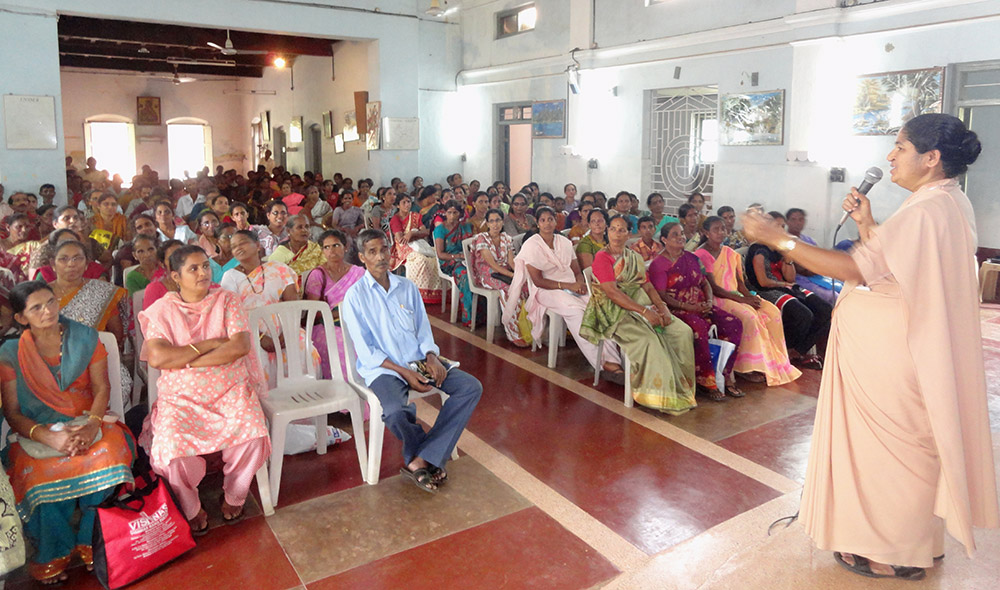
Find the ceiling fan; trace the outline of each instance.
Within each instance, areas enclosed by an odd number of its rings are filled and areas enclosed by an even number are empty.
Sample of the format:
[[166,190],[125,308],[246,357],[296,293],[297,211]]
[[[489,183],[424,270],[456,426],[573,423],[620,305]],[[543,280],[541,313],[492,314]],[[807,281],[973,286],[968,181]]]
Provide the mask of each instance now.
[[[431,0],[429,8],[425,12],[428,16],[435,17],[444,17],[450,15],[458,10],[458,6],[447,8],[442,7],[442,3],[441,0]],[[447,0],[444,0],[444,5],[448,4]]]
[[270,52],[263,50],[244,50],[236,49],[232,43],[229,30],[227,28],[227,36],[224,46],[221,46],[213,42],[207,42],[207,45],[219,50],[221,54],[226,56],[239,55],[264,55]]

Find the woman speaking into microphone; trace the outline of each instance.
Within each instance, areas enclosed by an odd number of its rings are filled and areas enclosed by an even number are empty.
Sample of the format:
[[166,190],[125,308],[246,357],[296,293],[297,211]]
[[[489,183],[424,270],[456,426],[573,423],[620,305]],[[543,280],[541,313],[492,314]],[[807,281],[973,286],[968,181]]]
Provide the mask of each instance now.
[[973,527],[1000,527],[987,403],[975,262],[977,238],[972,206],[956,180],[982,151],[977,136],[952,115],[924,114],[909,121],[900,131],[889,157],[892,182],[913,192],[884,224],[875,224],[868,199],[853,189],[843,203],[857,224],[861,242],[851,253],[824,250],[798,241],[755,213],[744,218],[745,233],[816,273],[846,281],[834,312],[800,513],[806,530],[821,550],[833,550],[836,561],[853,572],[867,576],[919,580],[943,553],[945,527],[971,554],[974,549]]

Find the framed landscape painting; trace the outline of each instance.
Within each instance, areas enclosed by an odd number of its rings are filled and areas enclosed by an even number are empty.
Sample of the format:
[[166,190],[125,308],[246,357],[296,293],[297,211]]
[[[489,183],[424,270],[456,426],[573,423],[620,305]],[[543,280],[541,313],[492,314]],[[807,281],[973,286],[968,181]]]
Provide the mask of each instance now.
[[738,93],[723,95],[721,101],[720,140],[721,145],[732,146],[771,146],[783,144],[784,89],[776,91],[749,93]]
[[532,102],[532,138],[565,138],[566,102],[565,98],[560,100]]
[[942,108],[944,81],[944,67],[935,67],[926,69],[881,73],[857,77],[857,87],[852,115],[852,130],[854,135],[895,135],[907,121],[919,115],[927,113],[940,113]]

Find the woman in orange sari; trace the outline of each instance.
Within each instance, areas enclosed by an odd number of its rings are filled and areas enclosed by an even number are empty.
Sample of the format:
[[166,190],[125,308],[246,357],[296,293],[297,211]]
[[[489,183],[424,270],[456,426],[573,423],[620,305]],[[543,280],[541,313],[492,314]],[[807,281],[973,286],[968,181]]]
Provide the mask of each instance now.
[[979,157],[980,140],[958,118],[943,114],[925,114],[907,121],[888,156],[893,183],[913,192],[883,224],[874,223],[868,198],[854,189],[842,203],[857,224],[860,242],[851,253],[823,249],[800,241],[757,214],[747,215],[744,226],[749,238],[776,248],[795,263],[846,282],[833,317],[801,507],[804,528],[822,550],[833,550],[837,563],[859,575],[917,580],[943,555],[945,529],[963,544],[970,556],[974,549],[973,527],[1000,528],[981,336],[977,280],[974,263],[977,244],[973,207],[956,180]]
[[[25,530],[36,551],[28,567],[32,577],[44,584],[55,584],[67,580],[66,568],[76,555],[92,570],[93,556],[91,544],[95,514],[92,508],[104,500],[119,483],[132,481],[131,466],[134,456],[134,443],[124,426],[113,418],[106,419],[109,390],[106,355],[96,331],[59,315],[59,306],[51,288],[41,281],[21,283],[9,294],[16,320],[27,328],[18,339],[7,341],[0,350],[0,371],[4,416],[19,439],[9,447],[6,465]],[[82,511],[78,524],[73,525],[75,509]]]
[[405,263],[406,277],[417,286],[425,303],[440,303],[441,281],[437,275],[436,262],[433,248],[427,239],[430,233],[422,223],[420,214],[411,211],[412,205],[412,198],[404,193],[397,197],[396,204],[398,211],[390,221],[390,228],[393,234],[393,244],[391,253],[390,270],[394,271]]

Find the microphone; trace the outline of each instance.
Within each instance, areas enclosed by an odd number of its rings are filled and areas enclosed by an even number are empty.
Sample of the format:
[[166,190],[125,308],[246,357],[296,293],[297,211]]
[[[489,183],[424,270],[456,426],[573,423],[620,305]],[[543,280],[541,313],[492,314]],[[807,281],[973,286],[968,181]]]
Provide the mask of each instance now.
[[[863,195],[867,195],[871,188],[883,178],[883,171],[879,168],[873,166],[866,171],[864,178],[862,182],[856,190]],[[837,227],[837,230],[844,225],[850,215],[851,211],[845,211]]]

